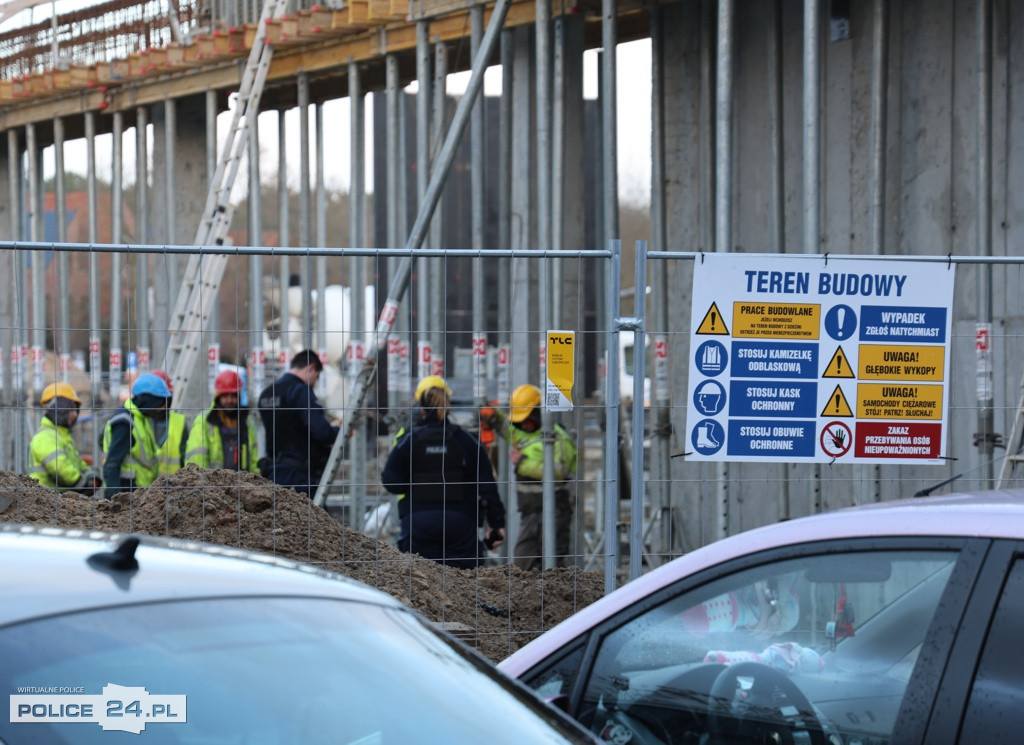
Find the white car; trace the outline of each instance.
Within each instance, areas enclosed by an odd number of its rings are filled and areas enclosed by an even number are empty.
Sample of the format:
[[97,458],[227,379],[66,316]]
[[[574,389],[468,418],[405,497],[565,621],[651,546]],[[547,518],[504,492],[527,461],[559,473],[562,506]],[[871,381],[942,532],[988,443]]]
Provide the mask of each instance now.
[[390,743],[594,743],[592,736],[522,686],[498,674],[489,662],[385,593],[313,567],[247,551],[161,538],[120,536],[0,524],[0,689],[10,697],[10,717],[0,717],[0,744],[171,743],[186,745],[384,745]]
[[653,745],[772,743],[827,745],[887,745],[891,743],[1019,743],[1024,741],[1024,662],[1019,635],[1024,625],[1024,490],[899,501],[853,508],[767,526],[715,542],[652,571],[589,606],[523,647],[498,666],[550,700],[556,701],[605,742]]

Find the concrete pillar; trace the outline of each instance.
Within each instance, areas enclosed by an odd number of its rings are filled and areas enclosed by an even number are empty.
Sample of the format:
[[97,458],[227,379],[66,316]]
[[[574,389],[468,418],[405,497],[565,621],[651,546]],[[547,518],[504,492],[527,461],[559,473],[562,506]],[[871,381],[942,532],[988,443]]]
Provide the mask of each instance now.
[[[535,159],[532,155],[534,146],[534,76],[533,28],[521,27],[514,30],[512,110],[512,170],[511,249],[529,249],[535,247]],[[532,296],[537,281],[531,281],[529,261],[524,259],[513,259],[511,274],[511,296],[515,299],[511,321],[512,337],[511,388],[523,381],[537,379],[539,369],[536,340],[528,332],[537,329],[536,303],[521,301]]]
[[[173,156],[175,192],[173,223],[173,237],[178,244],[191,244],[197,231],[207,196],[206,121],[205,93],[174,100],[175,117],[172,128],[175,139],[173,148],[168,149],[166,139],[168,130],[165,105],[154,105],[151,110],[153,127],[152,160],[152,183],[161,193],[167,181],[167,156],[169,149]],[[152,353],[156,367],[162,364],[168,341],[167,332],[170,314],[177,296],[180,278],[173,268],[177,264],[184,268],[186,261],[170,261],[168,256],[155,252],[153,278],[154,309],[152,341]],[[168,243],[167,199],[149,199],[149,242],[159,245]]]
[[[663,69],[665,97],[674,103],[665,118],[664,171],[671,176],[665,180],[665,233],[672,237],[669,249],[682,245],[713,251],[713,246],[705,242],[712,233],[713,212],[705,208],[708,190],[713,186],[704,178],[707,161],[713,157],[713,121],[709,122],[701,102],[708,92],[703,90],[701,70],[702,54],[714,54],[714,35],[701,33],[701,4],[669,5],[663,8],[663,34],[672,41],[666,44]],[[675,329],[689,329],[692,276],[692,268],[686,262],[671,262],[666,269],[673,272],[668,284],[673,290],[667,298],[669,318],[674,319]],[[706,539],[701,524],[709,524],[710,505],[705,506],[698,489],[678,489],[674,497],[681,501],[681,512],[692,517],[683,524],[686,545],[702,545]],[[696,472],[713,485],[715,469],[711,466],[687,464],[684,472],[682,458],[672,460],[672,478],[682,483]],[[669,339],[669,359],[680,361],[673,366],[674,371],[684,370],[689,351],[688,335],[670,334]],[[670,396],[673,401],[684,401],[688,392],[685,374],[670,374]],[[685,419],[680,411],[672,410],[673,433],[685,432]],[[681,452],[685,435],[674,434],[669,447],[672,452]],[[702,50],[702,37],[712,43],[710,49]]]
[[[585,137],[583,85],[584,24],[582,14],[571,14],[561,18],[566,27],[563,63],[564,97],[564,139],[562,150],[564,159],[560,169],[564,176],[562,185],[563,195],[562,199],[563,213],[561,247],[570,250],[594,247],[585,245],[585,207],[586,181],[575,175],[585,173]],[[567,290],[563,293],[556,291],[556,309],[560,309],[559,317],[553,320],[558,328],[574,329],[581,326],[583,322],[579,293]],[[581,261],[563,261],[561,274],[565,288],[580,288]]]
[[[19,415],[14,411],[5,409],[15,402],[12,371],[10,361],[11,351],[15,341],[13,329],[14,319],[14,293],[9,291],[0,293],[0,364],[0,404],[5,408],[0,413],[0,467],[10,469],[15,465],[14,444],[15,421]],[[15,239],[16,210],[12,195],[12,179],[16,181],[18,177],[11,172],[13,155],[9,149],[7,132],[0,134],[0,234],[6,241]],[[0,255],[0,275],[8,278],[6,288],[10,290],[15,276],[16,259],[14,251],[2,251]]]
[[9,175],[10,161],[7,133],[3,132],[0,136],[0,198],[0,235],[5,240],[12,240],[12,215],[14,211],[6,196],[10,193],[10,179]]

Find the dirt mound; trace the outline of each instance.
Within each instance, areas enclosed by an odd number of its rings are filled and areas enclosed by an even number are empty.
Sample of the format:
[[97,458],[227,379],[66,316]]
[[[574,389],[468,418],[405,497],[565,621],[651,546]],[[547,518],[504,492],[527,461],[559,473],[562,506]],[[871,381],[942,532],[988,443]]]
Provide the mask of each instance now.
[[255,475],[189,466],[173,475],[162,477],[147,489],[101,501],[73,493],[57,494],[25,476],[0,470],[0,522],[6,522],[170,536],[260,551],[321,566],[383,590],[448,628],[495,662],[602,595],[603,575],[568,567],[529,573],[508,565],[461,571],[398,551],[387,544],[348,529],[304,496]]

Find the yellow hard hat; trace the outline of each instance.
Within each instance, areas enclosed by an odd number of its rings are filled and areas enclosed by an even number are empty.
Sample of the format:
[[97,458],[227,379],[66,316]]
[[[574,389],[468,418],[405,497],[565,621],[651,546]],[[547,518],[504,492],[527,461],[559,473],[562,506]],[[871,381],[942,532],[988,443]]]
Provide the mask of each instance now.
[[519,423],[525,420],[533,410],[541,404],[542,399],[540,389],[533,385],[529,384],[523,384],[516,388],[512,393],[510,402],[511,406],[510,419],[513,423]]
[[62,397],[74,401],[76,404],[81,405],[81,401],[72,386],[66,383],[52,383],[46,386],[43,391],[40,400],[41,405],[46,405],[56,397]]
[[430,375],[421,379],[418,384],[415,391],[414,397],[417,402],[420,402],[422,394],[427,390],[433,388],[440,388],[444,390],[446,394],[450,397],[452,392],[448,385],[442,377],[437,375]]

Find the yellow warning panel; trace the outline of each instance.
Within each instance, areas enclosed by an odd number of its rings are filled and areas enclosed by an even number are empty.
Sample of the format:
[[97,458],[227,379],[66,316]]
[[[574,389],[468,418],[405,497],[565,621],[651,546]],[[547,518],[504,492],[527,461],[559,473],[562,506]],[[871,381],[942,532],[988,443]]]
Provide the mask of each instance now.
[[712,302],[711,306],[705,315],[701,323],[695,334],[708,335],[729,335],[729,331],[717,307],[717,303]]
[[557,330],[547,332],[546,353],[547,396],[545,398],[547,411],[569,411],[573,410],[572,391],[574,384],[575,356],[575,334],[571,331]]
[[734,302],[733,315],[733,337],[740,338],[819,339],[820,322],[820,304],[812,304],[745,301]]
[[910,384],[860,383],[857,388],[857,417],[864,419],[899,419],[922,420],[942,420],[943,385]]
[[824,378],[852,378],[856,376],[846,355],[841,346],[836,349],[822,376]]
[[881,345],[865,344],[859,346],[858,367],[859,377],[863,379],[873,379],[921,381],[940,381],[944,379],[944,361],[945,347],[937,345]]
[[822,409],[820,416],[825,417],[852,417],[853,413],[845,395],[838,384]]

